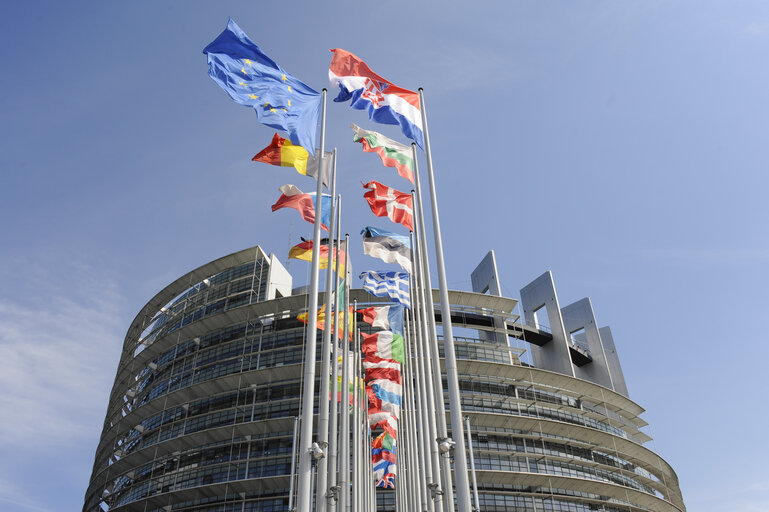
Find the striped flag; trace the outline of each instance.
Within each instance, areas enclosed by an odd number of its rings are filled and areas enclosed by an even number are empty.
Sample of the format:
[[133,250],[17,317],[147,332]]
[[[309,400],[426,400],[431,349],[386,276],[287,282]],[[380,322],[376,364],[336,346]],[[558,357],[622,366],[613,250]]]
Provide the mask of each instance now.
[[378,123],[399,125],[403,133],[423,148],[423,135],[421,114],[418,93],[399,87],[373,72],[364,61],[355,55],[343,49],[332,49],[333,55],[329,69],[329,79],[332,86],[339,86],[340,91],[334,102],[352,100],[350,106],[356,109],[368,111],[370,119]]
[[376,328],[392,331],[403,335],[403,308],[399,306],[382,306],[380,307],[373,307],[357,310],[358,313],[362,313],[362,320]]
[[414,185],[414,165],[412,148],[391,139],[377,132],[365,130],[354,124],[350,124],[354,134],[353,141],[361,143],[365,152],[372,152],[378,154],[384,166],[395,168],[400,176],[408,180]]
[[373,213],[379,217],[387,217],[394,222],[404,225],[409,231],[413,231],[413,203],[411,194],[399,191],[375,181],[370,181],[362,186],[370,191],[363,194]]
[[404,270],[410,273],[412,272],[411,249],[411,242],[409,237],[370,226],[368,226],[361,231],[363,244],[364,254],[381,259],[387,263],[396,263],[401,266]]
[[388,296],[393,302],[397,302],[402,304],[406,307],[410,308],[409,286],[409,274],[401,272],[387,272],[367,271],[360,274],[359,278],[363,279],[363,289],[376,296],[381,297]]
[[389,359],[402,363],[405,361],[404,348],[404,340],[402,336],[396,333],[389,331],[382,331],[371,334],[359,333],[364,338],[361,346],[361,350],[368,358],[369,354],[381,359]]
[[[269,145],[254,156],[251,161],[267,163],[271,165],[287,167],[294,167],[300,174],[312,177],[317,179],[319,165],[318,160],[314,155],[310,155],[302,146],[293,144],[290,140],[285,139],[276,133]],[[323,185],[330,190],[331,176],[331,157],[334,155],[330,152],[324,152],[323,164],[321,173]]]
[[[275,204],[271,206],[273,212],[286,207],[295,209],[299,211],[303,219],[310,223],[314,223],[315,219],[315,205],[314,207],[316,193],[304,193],[297,187],[291,184],[286,184],[279,188],[281,195]],[[323,193],[321,203],[321,227],[328,232],[329,229],[331,209],[331,196]]]

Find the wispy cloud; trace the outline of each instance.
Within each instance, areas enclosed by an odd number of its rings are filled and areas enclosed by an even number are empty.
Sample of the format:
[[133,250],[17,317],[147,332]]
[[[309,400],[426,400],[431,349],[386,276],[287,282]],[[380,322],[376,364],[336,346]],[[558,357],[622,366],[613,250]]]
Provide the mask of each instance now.
[[[113,281],[84,264],[66,263],[66,271],[61,268],[45,270],[45,265],[16,262],[15,273],[26,276],[23,281],[8,275],[2,276],[14,292],[0,297],[0,360],[4,363],[0,376],[0,434],[2,455],[0,461],[0,509],[7,511],[42,511],[55,510],[64,505],[56,496],[63,487],[84,489],[103,419],[122,340],[121,307],[124,301]],[[31,474],[47,482],[45,493],[30,487]],[[70,490],[66,494],[81,494]]]

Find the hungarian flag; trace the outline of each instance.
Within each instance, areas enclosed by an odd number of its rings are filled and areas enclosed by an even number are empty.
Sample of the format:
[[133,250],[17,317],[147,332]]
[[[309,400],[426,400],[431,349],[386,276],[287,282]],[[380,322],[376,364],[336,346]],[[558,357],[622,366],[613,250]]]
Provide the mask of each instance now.
[[[271,206],[272,212],[286,207],[295,209],[299,211],[303,219],[310,223],[315,223],[315,193],[304,193],[297,187],[291,184],[286,184],[279,188],[282,194],[279,198],[276,203]],[[329,231],[328,224],[330,224],[331,206],[331,196],[323,193],[321,203],[321,226],[324,230]]]
[[369,354],[381,359],[390,359],[402,363],[405,361],[404,350],[404,340],[401,335],[388,331],[382,331],[371,334],[360,333],[363,338],[361,346],[361,350],[368,358]]
[[354,124],[350,124],[354,134],[353,141],[361,143],[365,152],[373,152],[378,154],[384,166],[395,168],[400,176],[408,180],[414,185],[414,164],[412,148],[391,139],[377,132],[365,130]]
[[[294,145],[290,140],[283,138],[276,133],[269,145],[254,156],[251,161],[261,162],[273,165],[287,167],[294,167],[300,174],[312,177],[317,179],[319,166],[318,161],[314,156],[309,154],[306,149],[299,145]],[[321,175],[323,184],[328,189],[330,189],[331,175],[331,159],[332,153],[328,152],[324,152],[324,157]]]
[[[297,259],[310,262],[312,261],[313,241],[302,238],[303,242],[291,248],[288,257],[291,259]],[[328,238],[322,238],[320,248],[320,256],[319,269],[328,269],[329,251],[329,245]],[[335,247],[334,252],[340,254],[339,261],[339,270],[340,274],[344,274],[345,258],[345,251],[339,252]],[[336,266],[337,257],[334,256],[332,266]]]
[[387,217],[394,222],[402,224],[411,231],[413,231],[413,206],[411,194],[403,192],[393,189],[375,181],[370,181],[362,186],[370,191],[364,193],[364,197],[369,204],[372,211],[376,216],[383,217]]
[[352,99],[350,106],[356,109],[368,111],[370,119],[378,123],[399,125],[404,135],[413,140],[423,149],[423,135],[419,96],[416,92],[401,88],[373,72],[363,60],[348,51],[341,49],[330,49],[333,54],[329,69],[329,79],[332,86],[339,86],[340,91],[334,102],[342,102]]

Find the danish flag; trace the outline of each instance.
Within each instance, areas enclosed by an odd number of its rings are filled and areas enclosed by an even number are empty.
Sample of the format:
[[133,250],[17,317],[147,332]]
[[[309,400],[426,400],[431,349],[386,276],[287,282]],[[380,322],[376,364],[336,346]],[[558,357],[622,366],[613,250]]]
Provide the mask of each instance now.
[[375,181],[371,181],[363,185],[364,188],[369,189],[364,195],[372,211],[376,216],[383,217],[387,217],[394,222],[402,224],[411,231],[413,231],[413,206],[411,194],[399,191]]

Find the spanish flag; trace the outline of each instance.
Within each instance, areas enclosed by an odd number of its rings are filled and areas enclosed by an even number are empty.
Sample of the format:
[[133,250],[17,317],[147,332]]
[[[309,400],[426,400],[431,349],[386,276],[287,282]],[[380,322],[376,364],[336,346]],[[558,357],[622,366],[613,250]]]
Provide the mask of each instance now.
[[[313,241],[302,238],[303,242],[291,248],[289,252],[289,258],[302,260],[312,262]],[[321,240],[320,251],[320,258],[319,269],[328,269],[329,251],[328,237]],[[339,273],[344,276],[345,258],[345,254],[344,249],[337,254],[340,254],[339,261]],[[335,249],[334,253],[337,253],[336,247]],[[334,258],[335,263],[337,258]]]
[[[282,138],[279,134],[275,133],[270,145],[263,149],[252,158],[252,161],[261,162],[273,165],[287,167],[294,167],[300,174],[316,178],[318,173],[318,163],[316,158],[310,155],[306,149],[299,145],[295,145],[288,139]],[[329,190],[330,179],[331,157],[332,153],[325,151],[325,157],[323,161],[323,167],[322,178],[323,184]]]
[[[325,329],[325,324],[327,316],[326,313],[325,304],[317,311],[317,329],[321,330]],[[339,311],[336,316],[336,320],[337,330],[340,338],[344,338],[343,311]],[[352,316],[354,314],[352,305],[349,309],[350,320],[348,322],[348,338],[351,342],[353,338],[353,325]],[[297,316],[297,318],[302,323],[308,323],[309,313],[303,313]],[[333,313],[330,317],[333,322]]]

